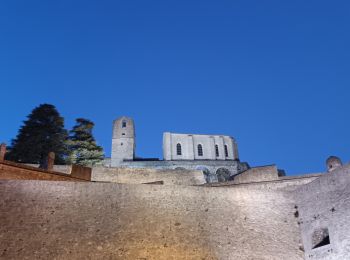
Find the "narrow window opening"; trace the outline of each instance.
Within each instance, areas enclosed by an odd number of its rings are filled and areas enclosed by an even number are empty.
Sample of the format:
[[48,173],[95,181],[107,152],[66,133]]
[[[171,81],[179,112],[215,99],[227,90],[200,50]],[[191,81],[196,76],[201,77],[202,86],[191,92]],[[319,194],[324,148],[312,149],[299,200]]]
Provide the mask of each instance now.
[[197,148],[198,152],[198,156],[203,156],[203,152],[202,145],[200,144],[198,144]]
[[215,145],[216,158],[217,157],[219,157],[219,150],[218,145]]
[[182,152],[181,145],[179,142],[176,147],[177,149],[177,155],[182,155]]
[[125,134],[126,133],[122,133],[123,137]]
[[126,121],[122,121],[122,128],[125,128],[126,126]]
[[228,157],[228,148],[226,144],[224,147],[225,153],[225,157]]
[[329,232],[327,228],[323,228],[325,229],[319,229],[315,231],[314,232],[312,236],[312,249],[318,248],[330,244],[330,241]]

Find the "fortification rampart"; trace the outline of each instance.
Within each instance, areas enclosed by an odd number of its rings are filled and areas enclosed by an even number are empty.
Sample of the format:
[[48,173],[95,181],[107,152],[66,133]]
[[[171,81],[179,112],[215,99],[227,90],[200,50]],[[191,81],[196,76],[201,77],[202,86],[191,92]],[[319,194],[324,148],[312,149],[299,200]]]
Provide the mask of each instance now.
[[235,184],[246,183],[255,182],[266,181],[277,180],[279,177],[279,173],[277,167],[274,165],[270,165],[268,166],[264,166],[251,168],[239,174],[234,176],[234,182]]
[[312,182],[299,188],[295,192],[298,210],[299,220],[303,242],[305,249],[305,259],[349,259],[350,253],[350,238],[349,240],[350,229],[349,225],[350,221],[350,165],[348,164],[318,178]]
[[298,188],[302,185],[307,184],[313,181],[323,174],[308,174],[303,176],[295,176],[281,177],[275,180],[263,181],[256,180],[249,183],[236,183],[235,181],[231,181],[219,183],[209,183],[204,185],[204,186],[221,188],[219,187],[239,187],[248,189],[252,188],[256,189],[269,190],[274,190],[293,191]]
[[[53,165],[53,171],[58,172],[60,172],[66,174],[71,174],[72,169],[72,165]],[[24,164],[30,166],[37,168],[39,167],[39,164]]]
[[203,184],[206,182],[202,171],[188,170],[158,170],[150,168],[114,168],[96,167],[92,169],[92,181],[99,181],[121,183],[140,184],[144,183],[161,182],[165,185],[198,185]]
[[7,259],[133,259],[269,259],[302,259],[302,252],[300,248],[300,233],[294,213],[295,201],[286,193],[279,191],[269,191],[241,188],[213,188],[165,185],[139,185],[104,183],[82,183],[39,181],[0,181],[0,195],[2,199],[0,220],[2,224],[0,228],[0,256]]

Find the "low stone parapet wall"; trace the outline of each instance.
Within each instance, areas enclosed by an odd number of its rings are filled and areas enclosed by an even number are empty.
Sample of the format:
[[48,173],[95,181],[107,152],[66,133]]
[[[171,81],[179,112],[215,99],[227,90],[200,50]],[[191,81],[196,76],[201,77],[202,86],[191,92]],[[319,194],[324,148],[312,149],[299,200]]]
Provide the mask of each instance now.
[[274,165],[267,165],[269,166],[254,167],[247,170],[237,175],[235,175],[233,181],[235,184],[246,183],[256,182],[267,181],[277,180],[279,178],[278,171],[277,167]]
[[161,182],[165,185],[200,185],[206,183],[204,176],[202,171],[188,170],[159,170],[147,168],[122,168],[124,167],[117,168],[95,167],[92,170],[92,181],[112,182],[119,183],[141,184],[146,183]]
[[[53,165],[53,171],[58,172],[64,173],[67,174],[71,174],[72,166],[73,165]],[[39,164],[24,164],[30,166],[37,168],[39,168]]]
[[0,179],[7,179],[11,180],[15,179],[22,180],[42,180],[65,181],[83,181],[88,179],[81,177],[77,175],[74,176],[65,174],[60,172],[43,170],[39,168],[28,165],[13,162],[3,160],[5,161],[0,161]]

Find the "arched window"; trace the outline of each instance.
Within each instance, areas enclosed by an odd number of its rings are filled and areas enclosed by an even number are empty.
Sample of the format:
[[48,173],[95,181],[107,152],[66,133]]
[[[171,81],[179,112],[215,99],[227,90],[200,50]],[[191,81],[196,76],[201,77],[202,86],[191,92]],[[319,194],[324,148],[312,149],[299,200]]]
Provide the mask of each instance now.
[[182,153],[181,144],[179,143],[176,145],[177,155],[182,155]]
[[126,121],[122,121],[122,128],[125,128],[126,126]]
[[219,150],[218,145],[215,145],[216,158],[217,157],[219,157]]
[[198,152],[198,156],[203,156],[203,152],[202,145],[200,144],[198,144],[197,148]]
[[205,179],[207,183],[214,182],[215,182],[215,178],[216,176],[215,174],[211,174],[208,168],[207,168],[203,166],[198,166],[197,165],[196,170],[198,170],[202,171]]
[[227,145],[224,146],[225,152],[225,156],[228,157],[229,156],[228,153],[228,149]]

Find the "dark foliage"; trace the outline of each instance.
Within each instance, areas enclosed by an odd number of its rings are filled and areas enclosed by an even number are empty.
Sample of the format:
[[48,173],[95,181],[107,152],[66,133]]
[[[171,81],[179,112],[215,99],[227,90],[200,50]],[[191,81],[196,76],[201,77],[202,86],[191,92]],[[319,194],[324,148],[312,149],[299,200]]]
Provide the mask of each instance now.
[[11,146],[7,155],[7,159],[23,163],[31,163],[40,164],[40,168],[44,166],[49,152],[55,152],[55,164],[62,164],[65,162],[67,151],[66,146],[67,132],[64,128],[64,120],[53,105],[49,104],[41,104],[32,111],[28,118],[21,127],[15,139],[12,140]]
[[70,135],[68,139],[68,145],[70,152],[69,160],[71,164],[72,163],[81,165],[86,166],[91,166],[102,163],[103,157],[104,159],[103,151],[102,147],[97,145],[92,133],[93,128],[95,123],[87,119],[81,118],[76,119],[76,124],[70,132]]

